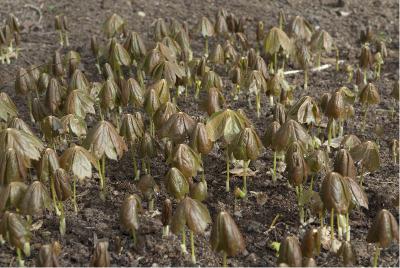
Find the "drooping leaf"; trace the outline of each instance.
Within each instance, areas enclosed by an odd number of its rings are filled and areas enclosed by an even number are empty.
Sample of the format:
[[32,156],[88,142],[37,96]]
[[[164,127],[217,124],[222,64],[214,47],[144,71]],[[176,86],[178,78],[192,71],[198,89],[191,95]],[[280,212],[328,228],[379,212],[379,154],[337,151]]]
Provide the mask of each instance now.
[[65,150],[59,160],[62,168],[71,173],[79,179],[82,180],[86,178],[92,178],[92,166],[99,170],[98,162],[94,155],[83,147],[77,145],[73,145]]

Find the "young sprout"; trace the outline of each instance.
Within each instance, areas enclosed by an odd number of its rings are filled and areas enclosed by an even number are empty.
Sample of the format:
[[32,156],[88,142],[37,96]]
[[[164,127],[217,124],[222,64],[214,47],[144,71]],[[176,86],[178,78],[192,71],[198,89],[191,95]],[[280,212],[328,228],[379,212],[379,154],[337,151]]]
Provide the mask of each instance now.
[[233,63],[237,61],[240,55],[238,53],[235,48],[229,40],[227,40],[224,45],[225,60],[227,64],[232,63]]
[[62,124],[64,133],[68,140],[68,136],[71,140],[73,135],[74,135],[80,140],[87,135],[87,126],[85,120],[80,117],[76,115],[72,114],[67,114],[60,119]]
[[201,159],[198,153],[197,153],[186,144],[178,144],[174,149],[172,155],[168,160],[168,161],[172,167],[175,167],[187,178],[196,176],[197,172],[201,167],[202,163],[201,164]]
[[366,119],[369,107],[373,105],[376,105],[380,103],[380,96],[378,91],[376,87],[372,83],[368,83],[367,85],[363,87],[359,95],[363,110],[364,114],[363,119],[362,130],[364,130],[365,129]]
[[2,216],[0,223],[0,233],[6,241],[10,243],[16,249],[17,257],[17,264],[20,268],[24,266],[24,262],[22,254],[23,252],[25,256],[30,256],[30,246],[31,234],[29,225],[21,215],[14,213],[6,211]]
[[150,160],[151,159],[157,156],[157,150],[155,140],[148,132],[145,132],[142,138],[139,143],[138,154],[139,157],[142,161],[142,169],[146,175],[151,173],[151,169]]
[[148,202],[148,209],[150,212],[154,211],[154,203],[155,195],[159,192],[159,188],[156,182],[152,176],[148,174],[143,174],[140,178],[137,185],[138,189],[140,190],[142,194]]
[[93,256],[92,254],[90,266],[97,267],[110,267],[110,258],[111,258],[110,254],[108,250],[108,242],[106,241],[98,241],[95,246]]
[[261,92],[265,92],[267,89],[267,83],[264,77],[260,71],[254,70],[252,70],[247,80],[248,90],[249,88],[249,93],[255,93],[256,97],[256,108],[257,116],[259,119],[261,112]]
[[168,193],[172,195],[175,199],[180,200],[184,198],[189,192],[189,184],[188,179],[184,176],[180,170],[174,167],[172,167],[165,176],[165,182],[166,188]]
[[341,239],[342,233],[340,225],[340,215],[346,215],[346,230],[348,234],[349,229],[348,214],[352,198],[348,181],[344,178],[338,173],[334,172],[329,172],[325,177],[322,183],[320,193],[321,199],[323,202],[325,208],[330,211],[331,239],[331,244],[334,239],[334,213],[337,212],[337,223],[338,233],[339,239]]
[[378,52],[374,54],[374,62],[375,72],[375,76],[378,80],[380,77],[381,69],[381,65],[385,64],[381,53],[379,52]]
[[314,176],[320,172],[325,171],[325,172],[329,170],[329,157],[327,152],[322,150],[316,150],[307,155],[306,160],[308,168],[309,166],[309,171],[311,174],[311,179],[309,191],[313,191],[314,181]]
[[307,90],[308,86],[308,78],[309,68],[311,67],[312,63],[312,57],[311,52],[309,48],[303,41],[299,40],[295,42],[295,43],[293,51],[293,56],[298,65],[304,70],[304,89]]
[[226,19],[226,13],[225,15],[223,14],[217,13],[216,18],[215,27],[214,25],[215,31],[215,33],[220,36],[225,37],[227,36],[229,32],[227,23],[225,17]]
[[80,146],[76,145],[72,145],[65,150],[60,158],[60,164],[63,169],[72,174],[73,178],[73,201],[75,213],[79,212],[78,211],[77,203],[76,198],[76,178],[82,182],[85,178],[92,178],[92,166],[96,168],[100,172],[100,167],[99,162],[93,154],[84,148]]
[[308,43],[309,41],[310,43],[314,30],[312,26],[304,17],[300,16],[296,16],[291,22],[289,26],[289,33],[290,37],[297,39],[303,40]]
[[346,149],[346,150],[350,150],[354,147],[360,144],[361,144],[361,142],[359,138],[355,135],[354,134],[351,134],[343,136],[343,138],[340,144],[340,147]]
[[4,212],[6,210],[16,209],[18,206],[26,191],[28,187],[25,183],[16,181],[15,182],[11,182],[5,185],[0,187],[0,212]]
[[216,219],[213,224],[211,234],[211,246],[213,250],[218,252],[223,251],[223,267],[227,267],[227,256],[234,256],[241,252],[245,251],[245,241],[238,227],[233,219],[228,212],[224,211],[220,211]]
[[190,231],[191,253],[192,263],[195,265],[196,261],[194,243],[194,234],[199,234],[204,232],[211,220],[209,212],[206,206],[199,201],[192,199],[189,197],[185,197],[178,205],[172,219],[171,226],[171,231],[176,235],[182,232],[182,251],[186,253],[186,239],[185,226],[187,226]]
[[12,182],[23,182],[26,180],[28,173],[28,168],[24,162],[23,158],[20,157],[13,148],[9,148],[8,150],[1,154],[0,159],[0,184],[5,186]]
[[193,118],[187,114],[183,112],[179,112],[172,114],[162,127],[159,132],[160,137],[166,137],[172,140],[173,142],[178,143],[184,142],[186,139],[192,132],[196,124]]
[[[79,53],[75,51],[71,50],[69,51],[68,51],[63,60],[67,70],[68,70],[68,77],[71,78],[76,70],[78,70],[79,65],[81,61],[81,57]],[[78,87],[77,89],[79,89]]]
[[334,120],[339,120],[339,122],[343,121],[345,117],[346,112],[345,107],[345,102],[343,94],[340,90],[338,90],[330,97],[325,109],[325,113],[329,119],[328,126],[328,150],[330,150],[331,140],[332,139],[333,123]]
[[[22,68],[19,68],[17,72],[15,83],[15,91],[18,95],[27,96],[27,103],[32,123],[34,120],[32,113],[32,92],[37,92],[37,88],[35,83],[33,79],[29,74],[26,69]],[[9,107],[8,111],[12,113],[16,113],[18,111],[17,110],[11,99],[9,96],[2,92],[2,102],[6,102],[8,109]],[[7,112],[6,107],[5,105],[2,109],[6,110]]]
[[91,92],[90,91],[90,88],[91,86],[87,78],[84,74],[80,69],[75,69],[71,75],[71,78],[69,83],[68,86],[69,91],[76,89],[84,91],[87,93]]
[[258,49],[261,50],[262,44],[262,43],[264,40],[266,34],[265,33],[265,28],[264,23],[263,21],[259,21],[257,24],[256,33],[256,38],[258,46]]
[[[281,69],[279,70],[273,74],[267,82],[267,86],[266,95],[269,96],[271,106],[274,106],[274,102],[273,97],[276,96],[282,96],[282,94],[285,94],[292,91],[292,88],[285,79],[283,70]],[[282,97],[281,99],[281,103],[283,101]]]
[[135,245],[136,247],[137,239],[136,233],[139,228],[139,223],[138,214],[142,210],[140,197],[135,194],[128,196],[124,201],[121,206],[120,213],[120,221],[122,225],[123,228],[128,231],[132,235],[134,247]]
[[161,220],[163,225],[163,237],[168,237],[169,235],[169,228],[171,223],[172,215],[172,204],[171,200],[167,198],[167,199],[164,200],[162,210],[161,216]]
[[226,191],[229,192],[230,188],[229,184],[230,178],[230,150],[229,148],[236,136],[241,130],[250,125],[250,123],[247,118],[235,111],[228,109],[222,111],[216,112],[207,120],[206,127],[210,140],[214,142],[221,138],[222,138],[226,145],[225,151],[226,163]]
[[276,180],[276,168],[277,152],[276,148],[275,143],[272,142],[276,134],[281,126],[277,121],[272,121],[272,122],[268,124],[266,128],[265,133],[262,139],[263,144],[266,148],[269,147],[273,150],[274,154],[273,159],[273,169],[272,180],[275,184]]
[[207,92],[204,96],[204,98],[201,103],[202,109],[206,111],[209,116],[213,115],[213,114],[222,110],[222,109],[225,105],[225,99],[220,89],[219,89],[215,87],[210,87]]
[[251,160],[256,160],[261,153],[263,146],[261,141],[256,132],[254,128],[250,127],[245,127],[247,128],[242,129],[240,133],[236,137],[233,143],[232,147],[232,151],[235,158],[243,161],[244,165],[243,178],[243,192],[247,195],[247,169],[249,164]]
[[121,17],[117,14],[114,13],[109,17],[107,19],[104,23],[103,26],[103,30],[107,37],[108,38],[112,38],[119,35],[123,32],[124,32],[125,23],[122,17]]
[[346,64],[345,67],[345,72],[346,72],[348,76],[347,83],[351,83],[353,79],[354,72],[354,68],[353,65],[349,64]]
[[[190,147],[200,155],[200,159],[203,155],[205,155],[209,154],[212,149],[214,144],[211,140],[207,131],[206,127],[203,123],[199,122],[198,122],[192,131],[190,135]],[[205,174],[204,169],[203,167],[202,176],[202,181],[205,182]]]
[[65,235],[66,230],[66,226],[64,210],[63,204],[62,202],[67,200],[71,197],[72,193],[70,183],[70,178],[69,176],[64,169],[60,168],[59,168],[55,171],[54,178],[54,187],[56,199],[55,206],[60,212],[60,223],[59,228],[61,236]]
[[138,69],[141,69],[142,60],[146,54],[147,50],[143,40],[142,39],[140,35],[136,32],[132,31],[133,32],[130,32],[125,40],[124,45],[125,50],[128,52],[131,57],[132,62],[135,62]]
[[143,137],[144,133],[144,123],[140,112],[136,112],[133,114],[123,114],[122,119],[120,130],[120,134],[125,140],[130,147],[131,152],[134,170],[134,179],[138,179],[139,174],[137,166],[136,157],[136,146],[141,138]]
[[208,57],[208,38],[213,36],[215,35],[215,31],[214,26],[209,20],[208,18],[204,17],[202,17],[199,23],[198,27],[202,37],[205,39],[204,53],[205,57]]
[[277,260],[277,265],[281,267],[283,263],[284,264],[290,267],[301,267],[302,265],[302,251],[298,241],[297,237],[293,236],[287,236],[287,237],[283,239],[279,247],[279,256]]
[[292,49],[292,45],[290,40],[284,31],[276,27],[273,27],[268,33],[265,38],[264,41],[264,47],[265,53],[270,54],[268,55],[273,55],[274,59],[274,72],[276,73],[278,70],[278,52],[279,52],[281,48],[286,54],[290,53]]
[[333,40],[329,33],[324,30],[318,30],[313,34],[311,39],[311,43],[310,43],[312,51],[317,53],[317,67],[320,67],[320,61],[322,52],[325,52],[330,53],[333,47],[334,47]]
[[36,265],[39,267],[59,267],[60,265],[58,259],[58,258],[61,253],[61,245],[56,241],[50,244],[45,244],[40,247],[40,250],[38,256],[36,260]]
[[157,81],[163,78],[168,82],[168,86],[170,87],[174,87],[176,83],[177,79],[182,79],[185,75],[184,69],[178,64],[175,62],[166,60],[162,60],[156,65],[155,65],[151,74],[152,78],[156,81]]
[[296,193],[298,204],[299,212],[299,216],[301,224],[305,223],[304,222],[304,213],[303,188],[303,184],[306,180],[309,172],[309,168],[305,159],[304,156],[303,150],[301,146],[298,142],[292,142],[289,146],[286,152],[285,157],[286,162],[287,166],[288,178],[291,185],[295,186]]
[[153,26],[154,26],[153,35],[155,41],[159,41],[163,39],[164,37],[169,36],[169,30],[163,18],[158,18],[158,19],[154,21]]
[[59,34],[60,44],[63,48],[64,44],[67,48],[69,45],[69,41],[68,34],[69,30],[67,21],[67,17],[64,15],[58,15],[56,16],[55,17],[55,29]]
[[225,63],[225,59],[224,50],[220,44],[218,44],[215,48],[215,49],[210,56],[210,61],[215,64],[218,65],[223,65]]
[[89,132],[84,142],[86,148],[91,151],[98,161],[98,166],[101,166],[100,173],[100,188],[102,192],[105,190],[105,183],[106,175],[105,171],[106,165],[106,157],[112,160],[116,160],[122,157],[124,151],[127,151],[127,146],[124,140],[118,133],[114,126],[110,122],[102,120],[97,123]]
[[378,259],[380,254],[381,248],[385,248],[389,247],[392,242],[395,241],[399,242],[399,230],[398,223],[396,219],[389,211],[385,209],[381,209],[376,216],[373,223],[368,232],[368,234],[366,239],[368,243],[375,243],[376,250],[374,256],[373,267],[377,267],[378,263]]
[[149,125],[150,134],[153,138],[155,135],[154,124],[153,117],[156,111],[157,111],[161,104],[160,99],[155,90],[154,89],[150,89],[146,95],[144,101],[144,108],[146,112],[150,119],[150,127]]
[[45,101],[46,106],[52,114],[56,114],[59,110],[63,101],[61,100],[63,99],[65,90],[63,86],[58,82],[57,78],[52,78],[50,79],[48,87],[46,92]]
[[354,178],[356,177],[357,173],[356,167],[353,159],[348,151],[344,149],[340,149],[337,153],[335,158],[334,161],[334,171],[342,175],[342,176]]
[[354,248],[350,242],[348,241],[343,241],[339,249],[337,254],[342,257],[343,262],[342,260],[344,266],[348,267],[352,267],[356,266],[357,260],[356,252]]
[[100,58],[101,54],[100,49],[97,38],[94,34],[91,38],[90,45],[91,51],[93,55],[96,59],[96,67],[98,71],[99,74],[101,74],[100,62]]
[[364,179],[364,173],[365,171],[372,172],[378,169],[380,166],[379,148],[378,147],[374,142],[370,141],[366,141],[354,147],[350,150],[350,153],[352,157],[355,161],[359,161],[361,165],[360,181],[360,185],[362,186]]
[[57,216],[59,216],[60,212],[56,203],[55,180],[55,174],[56,170],[60,168],[59,160],[56,151],[50,148],[46,148],[43,152],[42,156],[37,166],[37,170],[38,178],[43,182],[49,182],[50,184],[51,193],[53,201],[53,206],[55,207]]
[[308,267],[313,267],[317,265],[311,266],[305,264],[315,263],[314,257],[319,255],[320,254],[321,244],[321,232],[317,229],[313,228],[307,230],[302,239],[301,244],[302,255],[304,259],[303,262],[303,266]]
[[366,85],[367,81],[367,70],[371,67],[373,66],[374,59],[368,43],[366,43],[362,46],[361,51],[361,52],[359,60],[359,64],[360,66],[363,70],[363,81]]

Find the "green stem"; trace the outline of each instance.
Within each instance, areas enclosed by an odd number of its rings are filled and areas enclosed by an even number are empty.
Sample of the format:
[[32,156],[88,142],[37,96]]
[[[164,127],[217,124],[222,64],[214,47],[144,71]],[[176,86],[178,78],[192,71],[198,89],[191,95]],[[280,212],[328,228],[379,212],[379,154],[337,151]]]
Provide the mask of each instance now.
[[33,116],[32,109],[32,99],[31,94],[32,93],[28,92],[27,97],[28,105],[29,113],[31,121],[31,122],[35,122],[35,120]]
[[186,245],[186,235],[185,230],[183,227],[182,234],[182,239],[181,248],[184,254],[188,253],[187,252]]
[[260,107],[261,109],[260,96],[258,92],[256,95],[256,108],[257,116],[259,119],[260,115]]
[[377,243],[376,245],[376,248],[373,261],[373,267],[377,267],[378,265],[378,261],[380,254],[380,247]]
[[247,196],[247,172],[248,166],[250,162],[250,160],[244,160],[244,169],[243,184],[243,191]]
[[190,235],[191,247],[191,255],[192,263],[195,264],[196,264],[195,248],[194,243],[194,238],[193,231],[190,231]]
[[320,67],[321,63],[320,64],[321,60],[321,52],[318,52],[317,55],[317,67]]
[[76,176],[73,176],[73,198],[72,202],[73,201],[75,215],[76,214],[78,213],[78,209],[76,197]]
[[132,227],[131,234],[132,232],[133,245],[136,246],[137,241],[136,230],[133,228]]
[[205,36],[205,49],[204,54],[207,58],[208,56],[208,38],[209,37]]
[[224,250],[223,253],[223,267],[227,267],[227,254]]
[[17,258],[17,265],[20,267],[24,267],[24,259],[23,261],[21,250],[18,248],[16,248]]
[[64,46],[63,37],[63,36],[61,31],[58,31],[59,33],[60,45],[63,46]]
[[105,186],[106,170],[105,172],[106,166],[105,168],[106,164],[105,153],[102,157],[102,161],[101,166],[102,171],[101,171],[103,175],[104,181],[104,185],[102,186]]
[[360,179],[359,183],[361,187],[362,187],[364,179],[364,169],[362,165],[361,166],[361,170]]
[[229,192],[230,190],[230,161],[229,157],[228,148],[226,148],[226,175],[227,173],[226,178],[226,192]]
[[277,181],[276,176],[276,167],[277,153],[278,152],[274,151],[273,162],[273,172],[272,181],[275,183]]
[[53,176],[50,176],[50,184],[52,197],[53,203],[54,209],[55,207],[55,212],[57,216],[60,216],[61,214],[59,210],[57,205],[57,201],[55,189],[54,180]]
[[331,235],[331,243],[333,242],[334,238],[334,208],[331,209],[330,219]]
[[314,175],[311,175],[310,189],[312,191],[313,191],[314,177]]
[[332,119],[329,119],[328,126],[328,153],[330,150],[331,143],[332,137]]
[[64,210],[62,202],[59,202],[60,210],[61,212],[59,225],[59,229],[61,236],[64,236],[66,232],[66,221],[65,217]]
[[154,199],[153,197],[150,201],[149,199],[149,210],[150,212],[154,211]]
[[277,69],[278,64],[277,59],[277,53],[274,53],[274,73],[276,74],[278,70]]
[[349,213],[347,211],[346,216],[346,241],[350,241],[351,238],[350,233],[349,217]]
[[65,32],[64,34],[65,40],[65,44],[67,48],[69,45],[69,41],[68,32]]
[[319,212],[320,225],[321,229],[324,225],[323,213],[321,212]]
[[306,90],[308,87],[308,71],[307,67],[304,71],[304,89]]
[[336,50],[336,71],[339,71],[339,51],[337,47]]
[[340,222],[340,216],[339,212],[336,216],[337,224],[337,228],[338,232],[337,230],[338,236],[338,240],[342,240],[342,230]]
[[134,172],[134,180],[138,180],[139,179],[138,176],[138,169],[136,159],[135,152],[132,147],[131,151],[133,164]]

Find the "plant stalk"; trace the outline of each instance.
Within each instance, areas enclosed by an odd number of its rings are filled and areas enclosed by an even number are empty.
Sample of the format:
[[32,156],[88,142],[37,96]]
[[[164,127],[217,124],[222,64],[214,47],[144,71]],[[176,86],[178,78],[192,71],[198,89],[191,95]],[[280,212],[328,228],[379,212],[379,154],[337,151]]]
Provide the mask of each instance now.
[[278,152],[274,151],[273,162],[273,172],[272,181],[275,183],[277,181],[276,174],[276,167],[277,153]]
[[380,254],[380,248],[378,244],[376,244],[376,248],[373,261],[373,267],[377,267],[378,265],[378,261]]
[[330,219],[331,235],[331,243],[333,242],[334,238],[334,208],[332,208],[331,211]]
[[247,194],[247,172],[248,166],[250,162],[250,160],[245,160],[244,163],[244,169],[243,184],[243,191],[245,194],[246,196]]
[[192,263],[195,264],[196,264],[195,248],[194,243],[194,238],[193,231],[190,231],[190,235],[191,247],[191,255]]
[[225,151],[226,157],[226,175],[227,173],[226,178],[226,192],[229,192],[230,190],[230,162],[228,148],[226,148],[226,153]]
[[227,254],[224,250],[223,253],[223,267],[227,267]]

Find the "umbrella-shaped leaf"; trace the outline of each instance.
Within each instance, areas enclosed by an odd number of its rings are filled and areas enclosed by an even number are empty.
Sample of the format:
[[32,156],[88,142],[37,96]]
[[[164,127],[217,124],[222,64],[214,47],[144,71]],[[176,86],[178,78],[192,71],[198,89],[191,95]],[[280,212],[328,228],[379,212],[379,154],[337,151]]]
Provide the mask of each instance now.
[[16,107],[15,105],[9,96],[4,92],[0,92],[0,119],[4,121],[6,121],[10,118],[17,116],[18,112]]
[[84,143],[88,149],[92,152],[97,159],[103,158],[103,155],[110,159],[115,160],[122,157],[124,151],[127,151],[127,146],[123,139],[118,133],[114,126],[109,122],[103,120],[98,122],[89,132],[87,137]]
[[87,131],[87,127],[86,123],[83,118],[77,115],[73,114],[67,114],[61,118],[61,122],[63,127],[64,132],[69,134],[73,134],[79,138],[85,136],[86,136]]
[[311,96],[304,96],[298,100],[291,108],[288,113],[289,116],[297,121],[302,124],[306,124],[308,125],[312,124],[315,125],[319,124],[321,118],[318,105]]
[[255,130],[251,127],[246,127],[237,135],[234,141],[232,146],[233,154],[236,159],[245,161],[252,160],[256,160],[261,153],[263,147],[262,143]]
[[355,161],[360,161],[363,168],[368,171],[372,172],[376,170],[380,167],[380,162],[379,151],[378,147],[374,142],[370,141],[366,141],[356,146],[349,151],[351,155]]
[[274,143],[278,151],[283,151],[292,143],[296,141],[301,145],[304,151],[306,150],[311,141],[311,137],[303,127],[297,122],[295,120],[289,119],[283,124],[274,137],[272,143]]
[[201,164],[201,160],[198,154],[186,144],[178,144],[174,149],[172,153],[171,158],[167,160],[172,166],[178,168],[186,178],[192,177],[196,175],[199,168],[200,168]]
[[271,55],[276,53],[280,51],[278,50],[281,48],[287,53],[291,51],[291,42],[285,32],[280,29],[276,27],[273,27],[268,33],[264,41],[264,46],[265,52]]
[[207,227],[210,222],[211,224],[211,218],[208,210],[206,206],[199,201],[189,198],[191,197],[186,197],[179,203],[173,216],[171,224],[171,231],[175,234],[180,233],[186,225],[190,230],[196,234],[203,233]]
[[195,123],[194,119],[187,114],[183,112],[178,112],[171,115],[160,130],[160,137],[167,137],[177,143],[183,142],[191,133],[195,127]]
[[24,196],[21,201],[19,205],[20,210],[23,215],[27,215],[34,216],[42,213],[46,209],[51,210],[51,203],[49,195],[44,184],[39,181],[33,181],[27,189]]
[[84,148],[80,146],[76,145],[72,145],[72,146],[65,150],[60,159],[60,164],[62,168],[71,173],[79,179],[82,180],[86,178],[92,178],[92,166],[99,169],[97,160],[94,155]]
[[94,100],[85,92],[87,91],[79,90],[74,90],[69,93],[69,94],[66,100],[65,105],[65,109],[67,114],[74,114],[82,118],[85,118],[87,113],[94,114],[95,114],[94,104]]
[[189,184],[185,176],[181,173],[179,169],[172,167],[165,176],[165,182],[166,188],[169,194],[170,194],[175,198],[179,200],[183,199],[189,192]]

